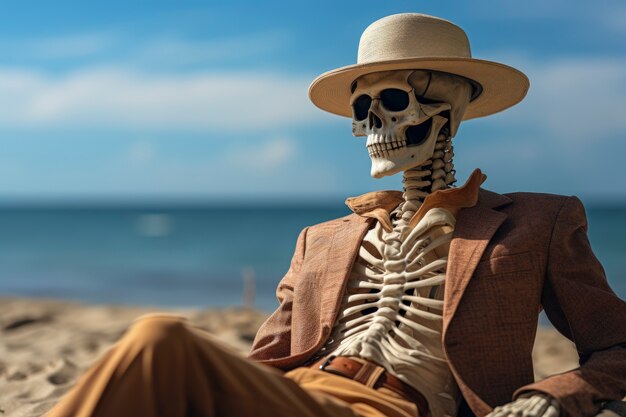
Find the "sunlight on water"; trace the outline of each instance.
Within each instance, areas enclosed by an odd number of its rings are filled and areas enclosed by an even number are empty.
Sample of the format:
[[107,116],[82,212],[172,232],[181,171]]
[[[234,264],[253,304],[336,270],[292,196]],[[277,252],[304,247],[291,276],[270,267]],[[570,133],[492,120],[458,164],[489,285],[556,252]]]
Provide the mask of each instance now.
[[174,225],[170,215],[162,214],[144,214],[137,217],[136,226],[137,230],[140,235],[148,237],[164,237],[170,235],[174,229]]

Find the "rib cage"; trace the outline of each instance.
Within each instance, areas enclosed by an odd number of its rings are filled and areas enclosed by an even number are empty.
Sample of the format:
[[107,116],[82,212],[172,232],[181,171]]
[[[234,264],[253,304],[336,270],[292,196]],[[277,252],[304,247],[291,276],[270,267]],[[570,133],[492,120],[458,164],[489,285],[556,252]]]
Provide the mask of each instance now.
[[[332,337],[336,342],[326,346],[326,350],[351,345],[354,341],[353,334],[363,338],[374,335],[381,340],[392,339],[402,346],[401,352],[417,350],[426,352],[424,344],[428,344],[428,338],[421,337],[441,331],[441,316],[443,301],[434,297],[437,290],[444,283],[447,254],[442,257],[437,256],[436,251],[450,242],[454,220],[450,213],[441,209],[432,209],[422,220],[403,240],[401,235],[407,231],[407,227],[396,228],[390,233],[385,232],[379,224],[367,233],[352,271],[343,303],[345,307],[339,316]],[[359,332],[365,324],[367,332]],[[449,232],[442,231],[447,225]],[[433,238],[433,232],[440,234]]]
[[443,287],[446,272],[448,251],[456,219],[445,209],[434,208],[411,230],[402,218],[394,222],[394,229],[390,232],[385,231],[379,222],[366,234],[351,273],[342,306],[329,340],[319,354],[330,353],[345,356],[355,356],[371,360],[382,365],[389,371],[422,392],[429,400],[433,415],[437,415],[433,407],[444,413],[454,413],[456,409],[456,387],[443,352],[441,336],[443,303]]

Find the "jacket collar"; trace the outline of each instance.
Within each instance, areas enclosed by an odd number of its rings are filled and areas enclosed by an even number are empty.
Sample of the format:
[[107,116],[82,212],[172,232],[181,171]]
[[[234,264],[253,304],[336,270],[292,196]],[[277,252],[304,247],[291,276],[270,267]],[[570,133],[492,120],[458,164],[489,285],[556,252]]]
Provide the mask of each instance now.
[[[503,200],[510,200],[506,197],[487,191],[480,193],[480,185],[485,181],[486,177],[480,170],[476,168],[463,186],[436,191],[426,197],[424,201],[409,223],[410,228],[415,226],[431,208],[437,207],[447,209],[456,217],[461,209],[475,206],[480,198],[482,203],[491,207],[507,203]],[[392,211],[405,200],[401,191],[385,190],[367,193],[360,196],[348,198],[345,203],[354,213],[362,217],[377,219],[386,231],[392,231],[392,225],[390,217]]]

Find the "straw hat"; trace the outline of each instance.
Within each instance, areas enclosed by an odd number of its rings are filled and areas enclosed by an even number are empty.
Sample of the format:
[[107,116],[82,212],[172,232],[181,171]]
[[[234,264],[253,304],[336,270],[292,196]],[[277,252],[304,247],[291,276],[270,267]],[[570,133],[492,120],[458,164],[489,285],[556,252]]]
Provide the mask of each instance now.
[[511,67],[495,62],[472,58],[468,38],[463,30],[449,21],[428,15],[412,13],[405,13],[388,16],[378,20],[365,29],[359,43],[357,64],[347,66],[324,73],[315,79],[309,87],[309,97],[316,106],[329,112],[348,117],[352,116],[350,101],[352,83],[360,76],[375,72],[391,70],[414,69],[436,70],[462,76],[473,82],[474,90],[472,100],[464,116],[464,120],[486,116],[503,110],[514,105],[523,99],[529,89],[529,80],[523,73]]

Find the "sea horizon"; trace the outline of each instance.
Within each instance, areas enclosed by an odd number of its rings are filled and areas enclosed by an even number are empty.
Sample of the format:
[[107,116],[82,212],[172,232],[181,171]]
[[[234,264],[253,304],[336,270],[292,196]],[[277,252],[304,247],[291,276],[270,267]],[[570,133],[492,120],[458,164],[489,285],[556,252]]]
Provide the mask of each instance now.
[[[129,204],[108,206],[79,204],[25,205],[0,205],[0,296],[56,298],[102,304],[143,305],[179,308],[183,307],[204,308],[246,305],[270,312],[276,307],[275,287],[288,268],[298,234],[304,227],[349,214],[349,209],[343,203],[315,204],[292,201],[290,205],[230,205],[224,202],[185,204],[178,202],[159,204],[135,201]],[[609,282],[620,298],[626,298],[626,244],[622,238],[626,230],[626,205],[611,204],[605,205],[588,204],[589,236],[593,249],[605,268]],[[253,284],[254,301],[244,301],[244,293],[249,292]]]

